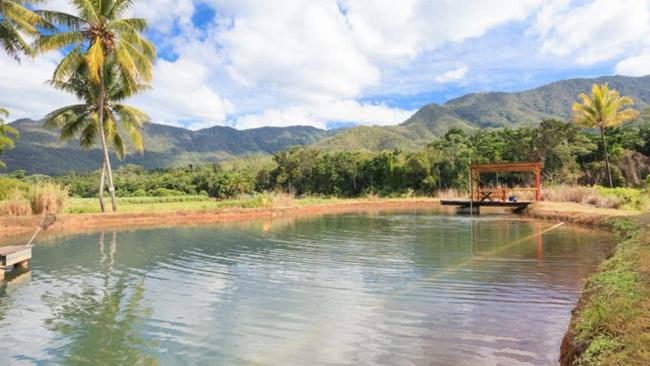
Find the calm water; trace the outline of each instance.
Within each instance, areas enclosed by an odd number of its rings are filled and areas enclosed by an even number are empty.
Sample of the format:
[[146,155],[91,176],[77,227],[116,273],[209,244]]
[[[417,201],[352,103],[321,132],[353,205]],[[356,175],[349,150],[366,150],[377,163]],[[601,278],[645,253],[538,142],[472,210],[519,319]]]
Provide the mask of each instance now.
[[612,239],[602,233],[544,222],[522,221],[501,216],[475,218],[416,212],[408,214],[351,214],[295,220],[280,220],[209,227],[106,232],[44,241],[35,248],[30,272],[8,276],[8,281],[0,285],[0,353],[3,364],[66,364],[346,365],[556,365],[559,346],[583,280],[612,246]]

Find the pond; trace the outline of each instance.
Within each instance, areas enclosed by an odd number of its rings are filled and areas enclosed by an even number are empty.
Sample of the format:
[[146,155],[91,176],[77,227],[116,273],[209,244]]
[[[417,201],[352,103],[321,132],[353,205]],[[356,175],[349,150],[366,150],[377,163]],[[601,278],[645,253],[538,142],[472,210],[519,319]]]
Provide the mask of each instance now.
[[35,248],[30,272],[7,274],[7,281],[0,285],[0,353],[4,364],[27,364],[296,365],[557,365],[560,344],[584,279],[615,245],[612,238],[601,232],[548,222],[527,220],[505,215],[464,217],[428,211],[385,213],[358,213],[208,226],[112,231],[42,240]]

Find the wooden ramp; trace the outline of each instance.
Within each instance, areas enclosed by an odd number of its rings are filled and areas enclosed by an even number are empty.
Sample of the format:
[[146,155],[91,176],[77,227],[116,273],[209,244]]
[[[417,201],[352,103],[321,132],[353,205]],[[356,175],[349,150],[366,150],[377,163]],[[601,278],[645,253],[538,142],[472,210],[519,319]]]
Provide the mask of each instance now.
[[0,280],[4,279],[5,272],[5,268],[11,266],[15,267],[24,268],[28,267],[28,263],[32,256],[32,246],[21,245],[19,246],[10,246],[0,247]]

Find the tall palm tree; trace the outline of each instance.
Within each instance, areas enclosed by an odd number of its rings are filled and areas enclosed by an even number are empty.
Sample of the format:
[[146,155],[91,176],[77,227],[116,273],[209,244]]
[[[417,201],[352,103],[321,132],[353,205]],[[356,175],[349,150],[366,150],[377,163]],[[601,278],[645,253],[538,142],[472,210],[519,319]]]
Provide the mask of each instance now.
[[[9,135],[11,135],[14,137],[18,137],[19,135],[18,131],[12,127],[5,125],[5,118],[9,116],[9,110],[2,108],[0,108],[0,155],[5,148],[14,148],[14,143],[12,139]],[[4,168],[5,164],[0,160],[0,168]]]
[[[62,31],[40,37],[36,44],[37,51],[42,52],[57,49],[71,49],[61,61],[54,72],[53,83],[66,82],[83,67],[88,75],[88,81],[96,86],[97,95],[92,99],[97,113],[97,126],[100,131],[110,131],[110,127],[105,126],[106,120],[105,110],[102,106],[107,102],[107,88],[104,69],[109,61],[119,68],[124,88],[132,93],[138,90],[140,85],[148,83],[152,79],[153,62],[156,56],[155,46],[140,34],[147,28],[145,19],[133,18],[121,18],[132,4],[132,0],[70,0],[78,10],[78,14],[74,15],[52,11],[44,11],[38,12],[44,19],[58,26]],[[104,163],[106,167],[113,211],[117,210],[111,165],[108,149],[109,141],[105,133],[100,133]]]
[[[75,95],[82,103],[63,107],[51,112],[45,116],[45,126],[61,129],[61,140],[67,140],[79,135],[81,147],[91,148],[96,142],[98,135],[102,136],[104,141],[115,150],[118,158],[123,159],[127,152],[127,146],[121,134],[128,133],[132,146],[138,151],[143,153],[143,142],[140,129],[150,119],[145,113],[133,107],[123,104],[123,101],[137,92],[147,88],[143,85],[127,86],[119,65],[109,60],[114,56],[110,56],[108,62],[102,70],[102,77],[106,91],[105,101],[100,111],[97,107],[98,104],[96,98],[100,95],[99,84],[92,82],[84,64],[79,68],[78,72],[65,81],[52,80],[51,84],[55,87]],[[104,187],[104,178],[107,168],[106,162],[103,163],[99,185],[99,198],[101,210],[105,211],[103,199]],[[103,129],[99,122],[99,114],[104,116]],[[104,134],[98,133],[103,130]]]
[[620,109],[634,103],[632,97],[622,96],[614,89],[610,90],[607,83],[602,85],[593,84],[591,96],[584,93],[578,94],[583,103],[574,103],[572,108],[574,112],[574,121],[584,128],[599,128],[604,151],[604,159],[609,181],[610,188],[613,188],[613,182],[609,163],[608,150],[605,135],[606,129],[610,127],[615,127],[627,121],[634,120],[639,116],[639,112],[633,109]]
[[0,46],[8,54],[17,60],[21,54],[32,55],[32,49],[29,44],[29,41],[25,39],[25,36],[37,37],[39,34],[38,26],[49,28],[42,18],[25,6],[39,4],[41,0],[0,0]]

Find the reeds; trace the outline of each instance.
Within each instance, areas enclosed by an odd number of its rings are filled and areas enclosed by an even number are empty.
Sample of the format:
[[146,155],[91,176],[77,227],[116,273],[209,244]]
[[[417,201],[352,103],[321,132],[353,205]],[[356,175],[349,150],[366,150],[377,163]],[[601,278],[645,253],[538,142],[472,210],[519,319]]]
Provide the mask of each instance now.
[[31,186],[28,193],[28,196],[32,214],[36,215],[61,212],[65,208],[69,195],[68,196],[69,191],[67,187],[55,183],[47,182],[43,182]]
[[31,207],[29,201],[24,198],[24,193],[17,189],[11,194],[10,194],[6,200],[4,200],[0,206],[0,216],[26,216],[31,214]]

